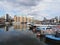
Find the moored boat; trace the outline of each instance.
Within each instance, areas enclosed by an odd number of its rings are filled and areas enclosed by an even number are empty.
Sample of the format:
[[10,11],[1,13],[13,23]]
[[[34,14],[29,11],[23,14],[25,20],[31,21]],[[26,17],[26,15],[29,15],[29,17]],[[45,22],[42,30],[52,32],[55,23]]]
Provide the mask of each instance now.
[[59,43],[60,45],[60,37],[56,37],[55,35],[45,35],[46,42],[55,43]]
[[55,34],[54,35],[50,34],[52,35],[45,35],[46,41],[47,42],[60,44],[60,25],[59,25],[55,27]]

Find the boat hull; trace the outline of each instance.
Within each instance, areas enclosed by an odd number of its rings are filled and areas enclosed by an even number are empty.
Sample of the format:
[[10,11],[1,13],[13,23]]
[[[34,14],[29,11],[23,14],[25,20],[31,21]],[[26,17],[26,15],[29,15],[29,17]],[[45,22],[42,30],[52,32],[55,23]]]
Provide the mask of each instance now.
[[[45,36],[45,40],[47,41],[44,42],[49,43],[55,43],[60,44],[60,38],[57,37],[53,38],[50,34],[49,36]],[[51,36],[51,37],[50,38],[50,36]]]

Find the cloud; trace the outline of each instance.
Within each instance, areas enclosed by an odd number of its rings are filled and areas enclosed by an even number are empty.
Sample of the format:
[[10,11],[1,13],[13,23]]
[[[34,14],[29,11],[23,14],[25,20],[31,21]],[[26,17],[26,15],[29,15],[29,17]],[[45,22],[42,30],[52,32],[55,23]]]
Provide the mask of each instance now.
[[39,3],[39,0],[17,0],[21,5],[26,6],[36,6],[37,4],[38,1]]
[[15,13],[17,15],[27,15],[28,13],[29,12],[30,12],[31,7],[37,5],[37,2],[41,1],[39,0],[12,0],[14,1],[10,0],[1,0],[0,3],[0,10],[2,7],[2,9],[5,13],[14,14]]
[[42,17],[52,18],[56,16],[60,16],[60,12],[59,14],[60,10],[60,5],[59,7],[60,3],[58,0],[56,3],[56,0],[42,0],[44,1],[40,1],[42,2],[37,5],[38,6],[33,7],[32,11],[29,13],[31,14],[38,18],[44,18]]
[[14,1],[10,0],[5,0],[9,2],[10,2],[21,5],[22,6],[36,6],[40,0],[12,0]]
[[[22,16],[28,16],[29,15],[34,17],[35,19],[40,19],[45,17],[49,18],[50,17],[51,18],[58,15],[59,17],[60,15],[60,0],[0,0],[0,9],[1,11],[0,12],[2,12],[6,13],[4,14],[9,13],[11,15],[19,15],[17,16],[22,15],[20,16],[24,15]],[[2,10],[3,10],[4,11],[2,11]],[[36,18],[36,17],[37,17],[38,18]]]

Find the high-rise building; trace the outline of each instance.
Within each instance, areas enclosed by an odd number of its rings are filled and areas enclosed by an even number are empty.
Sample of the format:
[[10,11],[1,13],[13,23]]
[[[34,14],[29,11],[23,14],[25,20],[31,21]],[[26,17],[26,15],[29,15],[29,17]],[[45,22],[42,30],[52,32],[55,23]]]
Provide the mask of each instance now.
[[15,14],[14,18],[14,22],[17,22],[17,16]]
[[9,20],[9,16],[10,15],[6,14],[6,22],[10,21]]
[[33,21],[32,17],[21,16],[19,17],[15,15],[14,18],[14,22],[26,23],[28,23],[29,21],[29,23]]

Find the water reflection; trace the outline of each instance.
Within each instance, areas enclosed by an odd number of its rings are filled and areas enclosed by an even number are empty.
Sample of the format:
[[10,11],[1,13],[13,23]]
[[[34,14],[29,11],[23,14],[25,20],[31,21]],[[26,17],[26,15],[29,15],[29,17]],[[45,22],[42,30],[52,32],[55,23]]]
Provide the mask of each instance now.
[[[35,33],[33,33],[33,32],[28,30],[29,26],[25,24],[18,24],[20,25],[14,24],[16,25],[8,25],[0,27],[0,29],[1,31],[1,29],[5,31],[1,33],[0,31],[0,34],[0,45],[53,45],[55,45],[50,43],[50,44],[49,43],[45,43],[45,38],[43,37],[36,37]],[[13,31],[12,32],[12,30],[13,30]],[[18,32],[18,30],[19,30],[19,31]],[[23,30],[23,31],[22,32],[22,30]]]
[[[40,45],[40,41],[35,36],[32,31],[30,31],[28,30],[28,32],[26,30],[27,29],[27,25],[24,24],[25,25],[21,24],[21,25],[13,25],[13,26],[12,25],[6,25],[6,26],[0,27],[1,29],[0,30],[3,29],[4,31],[3,32],[0,32],[0,45]],[[19,31],[17,29],[19,29],[20,30],[21,29],[21,30],[24,29],[25,31]],[[13,32],[12,30],[14,30]],[[3,28],[4,28],[4,29]],[[12,29],[12,30],[11,30]],[[11,31],[10,30],[11,30]]]
[[27,25],[25,24],[20,24],[18,25],[14,25],[14,29],[22,29],[20,30],[24,29],[27,29]]
[[[5,31],[10,31],[15,30],[13,31],[18,30],[16,31],[20,30],[20,31],[24,30],[28,30],[29,26],[25,24],[18,24],[20,25],[17,24],[15,25],[9,25],[1,26],[0,29],[2,29]],[[5,29],[3,29],[3,28],[4,28]]]
[[9,27],[7,26],[5,26],[5,30],[8,31],[9,29]]
[[29,28],[30,27],[26,24],[21,24],[17,25],[17,24],[13,26],[15,31],[16,30],[18,29],[21,30],[28,30]]

